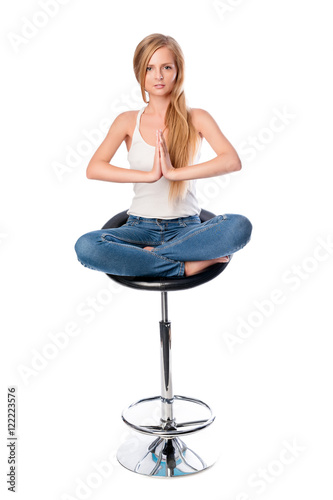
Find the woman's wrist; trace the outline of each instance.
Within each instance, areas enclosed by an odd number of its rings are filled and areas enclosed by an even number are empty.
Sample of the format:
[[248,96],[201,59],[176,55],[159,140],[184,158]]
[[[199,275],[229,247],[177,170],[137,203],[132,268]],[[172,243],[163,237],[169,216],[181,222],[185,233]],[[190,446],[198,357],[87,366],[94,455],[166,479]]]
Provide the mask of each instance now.
[[150,170],[152,171],[144,172],[143,171],[144,176],[143,180],[140,182],[153,183],[155,182],[161,178],[161,174],[160,174],[154,170]]
[[169,169],[167,174],[166,177],[169,181],[173,182],[182,180],[181,175],[181,170],[185,167],[179,168],[177,168],[173,167]]
[[171,181],[177,181],[179,176],[179,170],[181,169],[177,169],[173,167],[169,169],[168,170],[165,175],[166,179],[170,180]]

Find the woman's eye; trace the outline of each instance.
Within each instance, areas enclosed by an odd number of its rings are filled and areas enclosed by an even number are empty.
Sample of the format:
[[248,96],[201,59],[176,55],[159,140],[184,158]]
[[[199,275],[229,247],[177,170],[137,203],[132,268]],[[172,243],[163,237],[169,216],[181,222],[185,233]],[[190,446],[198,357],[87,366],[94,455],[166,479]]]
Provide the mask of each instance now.
[[[152,67],[148,67],[147,66],[146,71],[151,71],[152,69]],[[165,66],[164,69],[172,69],[172,67],[170,66]]]

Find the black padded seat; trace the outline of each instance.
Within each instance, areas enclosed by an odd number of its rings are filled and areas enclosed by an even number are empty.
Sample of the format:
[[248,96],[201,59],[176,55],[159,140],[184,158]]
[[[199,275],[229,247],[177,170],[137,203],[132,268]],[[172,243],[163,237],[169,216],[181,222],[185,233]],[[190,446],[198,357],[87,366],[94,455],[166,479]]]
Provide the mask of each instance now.
[[[122,276],[107,274],[108,277],[122,285],[130,288],[155,291],[174,291],[187,289],[195,287],[205,283],[213,279],[223,272],[230,261],[232,256],[229,256],[229,262],[223,263],[217,263],[210,266],[200,273],[186,277],[158,277]],[[125,224],[128,218],[127,210],[125,210],[112,217],[101,229],[117,228]],[[200,218],[202,222],[209,220],[215,216],[212,212],[202,209],[200,213]]]

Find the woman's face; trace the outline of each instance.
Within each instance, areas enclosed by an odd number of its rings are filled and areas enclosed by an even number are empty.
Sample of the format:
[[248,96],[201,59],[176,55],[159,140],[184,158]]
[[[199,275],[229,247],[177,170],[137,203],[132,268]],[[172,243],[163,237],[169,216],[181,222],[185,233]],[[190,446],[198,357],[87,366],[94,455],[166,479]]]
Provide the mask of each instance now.
[[146,68],[145,89],[149,94],[164,96],[170,94],[174,86],[177,75],[177,69],[173,53],[168,47],[162,47],[156,50],[150,59]]

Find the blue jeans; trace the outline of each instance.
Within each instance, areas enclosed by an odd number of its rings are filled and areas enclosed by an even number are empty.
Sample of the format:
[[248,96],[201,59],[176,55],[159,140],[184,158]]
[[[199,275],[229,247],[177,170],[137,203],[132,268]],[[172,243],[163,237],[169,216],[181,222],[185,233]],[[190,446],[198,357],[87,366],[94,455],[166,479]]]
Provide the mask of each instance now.
[[[245,216],[234,214],[223,214],[215,217],[205,222],[201,222],[199,216],[193,216],[175,219],[154,219],[135,216],[130,215],[126,223],[118,228],[105,229],[93,231],[83,235],[76,242],[75,249],[79,261],[86,267],[109,274],[128,276],[150,276],[173,277],[183,276],[185,262],[207,260],[225,256],[229,256],[242,248],[249,242],[252,230],[252,224]],[[147,246],[155,247],[150,251],[143,248]]]

